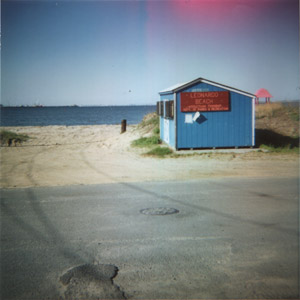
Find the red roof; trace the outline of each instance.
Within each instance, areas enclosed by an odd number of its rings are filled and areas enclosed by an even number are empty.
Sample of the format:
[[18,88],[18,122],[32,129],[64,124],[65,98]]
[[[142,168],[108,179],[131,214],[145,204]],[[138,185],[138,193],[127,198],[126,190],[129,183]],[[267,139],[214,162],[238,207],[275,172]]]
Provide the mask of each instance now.
[[262,89],[257,90],[255,94],[256,97],[260,98],[263,97],[261,98],[266,97],[273,97],[266,89],[260,88]]

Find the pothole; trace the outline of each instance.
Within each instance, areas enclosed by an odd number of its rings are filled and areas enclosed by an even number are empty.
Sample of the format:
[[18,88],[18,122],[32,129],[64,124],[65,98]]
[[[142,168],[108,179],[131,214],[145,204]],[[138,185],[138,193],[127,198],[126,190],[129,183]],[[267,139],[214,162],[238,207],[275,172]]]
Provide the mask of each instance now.
[[60,277],[60,281],[66,288],[63,299],[126,299],[124,292],[122,292],[118,286],[113,283],[113,278],[117,276],[118,268],[113,265],[106,265],[102,264],[96,265],[89,264],[85,264],[73,268],[69,270],[64,274]]
[[178,210],[174,208],[163,207],[159,207],[157,208],[147,208],[140,210],[141,213],[147,215],[167,215],[179,213],[179,210]]

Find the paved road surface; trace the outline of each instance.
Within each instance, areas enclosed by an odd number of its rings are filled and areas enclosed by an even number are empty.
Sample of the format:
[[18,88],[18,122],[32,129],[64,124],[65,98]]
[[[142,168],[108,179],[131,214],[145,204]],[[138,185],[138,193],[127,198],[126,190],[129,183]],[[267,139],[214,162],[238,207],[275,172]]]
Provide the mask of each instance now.
[[[198,181],[109,184],[101,185],[1,190],[1,299],[85,299],[110,298],[151,299],[163,298],[174,299],[191,298],[195,299],[206,298],[299,298],[299,221],[298,178],[231,179],[203,179]],[[177,214],[161,215],[142,214],[141,209],[172,208],[179,210]],[[166,210],[151,210],[157,213]]]

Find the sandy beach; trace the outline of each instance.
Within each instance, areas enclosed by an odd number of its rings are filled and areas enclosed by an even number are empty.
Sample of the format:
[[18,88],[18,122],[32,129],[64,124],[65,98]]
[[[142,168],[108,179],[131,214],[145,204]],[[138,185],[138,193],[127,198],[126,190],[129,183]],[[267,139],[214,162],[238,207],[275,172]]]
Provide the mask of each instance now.
[[220,149],[211,154],[203,150],[200,155],[160,159],[162,158],[146,157],[140,154],[146,150],[130,147],[131,141],[143,135],[135,126],[128,126],[126,133],[120,134],[120,125],[98,125],[94,126],[67,126],[21,127],[1,127],[3,129],[30,136],[29,140],[16,147],[1,147],[1,187],[5,188],[49,186],[80,185],[126,182],[172,180],[185,180],[212,177],[236,176],[240,177],[247,176],[254,177],[277,176],[298,176],[299,162],[297,155],[262,153],[255,150],[230,150],[223,154]]

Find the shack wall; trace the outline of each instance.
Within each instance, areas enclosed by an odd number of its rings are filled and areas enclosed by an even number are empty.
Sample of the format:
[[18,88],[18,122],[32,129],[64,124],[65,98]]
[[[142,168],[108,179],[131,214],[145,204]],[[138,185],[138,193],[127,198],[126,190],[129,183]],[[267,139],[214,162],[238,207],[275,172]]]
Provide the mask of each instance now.
[[215,91],[227,91],[225,89],[205,83],[199,83],[182,90],[176,94],[177,134],[177,149],[192,148],[230,147],[252,146],[253,144],[252,111],[253,107],[252,102],[252,98],[232,91],[229,92],[229,97],[230,107],[228,111],[201,112],[201,115],[197,121],[192,123],[186,123],[186,114],[190,114],[194,115],[194,112],[181,112],[181,92],[192,92]]
[[[173,148],[175,148],[175,120],[170,118],[167,118],[160,116],[160,139],[167,143],[167,144]],[[174,99],[173,93],[168,93],[170,94],[161,95],[160,98],[161,101],[164,101],[164,113],[166,109],[165,105],[165,101]]]

